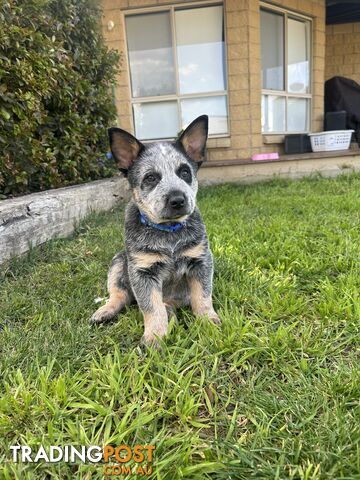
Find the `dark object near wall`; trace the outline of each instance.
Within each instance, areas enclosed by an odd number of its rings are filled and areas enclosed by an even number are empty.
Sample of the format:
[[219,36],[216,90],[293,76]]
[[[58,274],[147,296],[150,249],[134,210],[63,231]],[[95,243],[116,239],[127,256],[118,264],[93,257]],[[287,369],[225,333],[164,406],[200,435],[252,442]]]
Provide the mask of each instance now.
[[341,110],[342,111],[331,112],[327,112],[325,115],[324,131],[341,130],[345,130],[346,128],[346,121],[347,115],[345,110]]
[[326,0],[326,24],[337,24],[359,22],[360,20],[360,0]]
[[325,112],[336,112],[344,110],[346,111],[346,129],[354,129],[357,141],[359,142],[360,138],[360,85],[353,80],[343,77],[337,76],[330,79],[325,82]]
[[284,145],[285,153],[288,154],[306,153],[312,151],[311,145],[310,138],[307,134],[293,134],[289,135],[286,135]]

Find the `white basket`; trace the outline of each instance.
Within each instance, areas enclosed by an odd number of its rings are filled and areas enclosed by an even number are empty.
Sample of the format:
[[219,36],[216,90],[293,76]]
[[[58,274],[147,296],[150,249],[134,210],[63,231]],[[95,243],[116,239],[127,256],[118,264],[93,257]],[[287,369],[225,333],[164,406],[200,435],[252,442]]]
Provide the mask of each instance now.
[[315,152],[326,151],[341,150],[345,150],[349,149],[352,134],[355,130],[341,130],[335,131],[329,131],[309,134],[310,137],[312,150]]

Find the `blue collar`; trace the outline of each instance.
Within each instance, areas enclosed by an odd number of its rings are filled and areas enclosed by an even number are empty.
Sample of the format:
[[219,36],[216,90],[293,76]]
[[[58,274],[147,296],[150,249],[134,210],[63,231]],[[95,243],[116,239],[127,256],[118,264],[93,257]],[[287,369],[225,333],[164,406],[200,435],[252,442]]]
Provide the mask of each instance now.
[[172,232],[176,232],[183,228],[186,224],[186,222],[180,222],[172,224],[173,225],[158,224],[151,222],[140,210],[139,212],[140,216],[140,220],[143,225],[152,227],[152,228],[163,231]]

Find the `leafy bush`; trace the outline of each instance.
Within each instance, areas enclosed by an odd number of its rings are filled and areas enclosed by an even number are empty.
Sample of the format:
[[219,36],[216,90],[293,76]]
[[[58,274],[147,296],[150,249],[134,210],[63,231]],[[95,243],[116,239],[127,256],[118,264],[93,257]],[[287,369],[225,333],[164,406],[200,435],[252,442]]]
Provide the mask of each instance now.
[[63,186],[114,174],[114,168],[108,160],[98,160],[107,150],[106,128],[115,120],[116,113],[111,89],[119,63],[118,53],[107,50],[100,33],[100,11],[95,0],[6,0],[0,3],[0,196]]

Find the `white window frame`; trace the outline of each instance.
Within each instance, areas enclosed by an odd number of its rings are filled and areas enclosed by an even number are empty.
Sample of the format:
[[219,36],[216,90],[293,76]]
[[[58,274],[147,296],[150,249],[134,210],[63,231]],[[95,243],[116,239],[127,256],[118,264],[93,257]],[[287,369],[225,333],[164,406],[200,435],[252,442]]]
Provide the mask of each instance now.
[[[230,136],[229,113],[228,80],[227,44],[226,25],[226,9],[223,1],[215,0],[210,1],[189,3],[180,3],[169,5],[150,7],[128,9],[124,10],[123,23],[125,42],[125,53],[127,65],[131,107],[134,131],[136,131],[134,112],[133,105],[139,103],[154,103],[170,101],[176,101],[180,129],[181,127],[181,100],[195,98],[225,96],[227,111],[227,132],[219,134],[209,134],[209,138],[225,138]],[[180,94],[180,90],[178,70],[175,17],[175,11],[184,8],[188,10],[199,7],[206,7],[209,6],[222,6],[223,10],[224,30],[224,41],[225,45],[224,52],[224,58],[226,77],[226,89],[221,91],[213,91],[197,93],[184,94]],[[126,16],[149,13],[157,13],[160,12],[169,12],[172,36],[172,46],[176,86],[176,93],[156,96],[136,97],[132,97],[132,87],[126,27]],[[158,140],[172,140],[175,138],[163,138],[159,137],[158,139],[144,140],[140,140],[144,143],[151,142]]]
[[[284,24],[283,22],[284,34],[284,90],[261,89],[261,105],[262,103],[262,95],[280,96],[285,98],[285,130],[272,132],[262,131],[262,135],[270,136],[271,135],[297,134],[304,133],[308,133],[311,131],[312,117],[312,101],[313,97],[312,66],[313,62],[312,58],[313,52],[313,23],[311,18],[301,14],[264,2],[260,2],[260,9],[273,13],[281,13],[284,17]],[[288,18],[298,20],[304,20],[308,22],[310,26],[309,39],[309,48],[310,52],[309,57],[309,93],[293,93],[287,91],[288,83],[288,30],[287,26]],[[307,129],[304,131],[288,131],[287,129],[288,121],[287,123],[288,101],[289,98],[293,98],[308,99],[309,105],[307,123]]]

